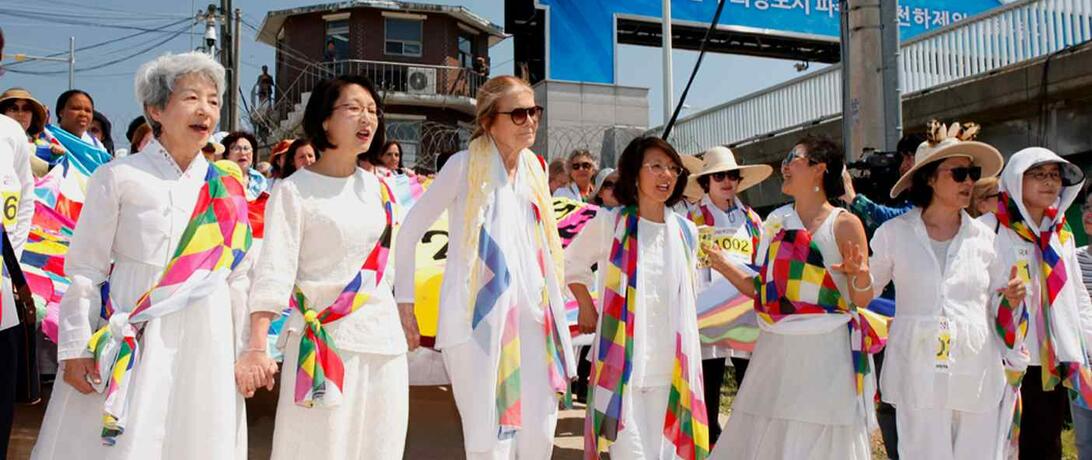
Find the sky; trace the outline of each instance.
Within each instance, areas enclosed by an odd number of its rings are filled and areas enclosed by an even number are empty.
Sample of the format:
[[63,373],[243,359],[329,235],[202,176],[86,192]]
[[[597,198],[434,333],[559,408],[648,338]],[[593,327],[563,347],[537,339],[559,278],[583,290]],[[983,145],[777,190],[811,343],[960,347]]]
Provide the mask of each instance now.
[[[200,46],[205,25],[188,26],[197,10],[207,8],[208,1],[160,0],[37,0],[31,3],[0,0],[0,25],[5,35],[5,54],[23,53],[37,56],[68,52],[69,37],[76,37],[76,87],[92,94],[97,109],[112,121],[114,142],[119,147],[127,146],[124,131],[130,120],[142,113],[133,93],[133,76],[139,65],[165,52],[184,52]],[[730,55],[707,54],[687,101],[682,116],[738,97],[800,75],[789,61]],[[618,85],[649,87],[650,127],[662,124],[662,84],[661,49],[621,44],[618,51]],[[5,58],[6,75],[0,76],[0,90],[15,86],[27,88],[37,99],[52,108],[59,94],[68,89],[67,63],[29,62],[16,64]],[[275,53],[272,47],[256,41],[254,29],[243,25],[241,45],[241,87],[248,96],[263,64],[274,68]],[[268,11],[328,2],[332,0],[235,0],[235,7],[242,10],[244,22],[258,29]],[[502,0],[418,0],[422,2],[463,6],[500,26],[504,26],[504,9]],[[673,95],[677,100],[697,59],[697,52],[675,50],[673,54]],[[513,40],[507,39],[489,49],[493,75],[513,73]]]

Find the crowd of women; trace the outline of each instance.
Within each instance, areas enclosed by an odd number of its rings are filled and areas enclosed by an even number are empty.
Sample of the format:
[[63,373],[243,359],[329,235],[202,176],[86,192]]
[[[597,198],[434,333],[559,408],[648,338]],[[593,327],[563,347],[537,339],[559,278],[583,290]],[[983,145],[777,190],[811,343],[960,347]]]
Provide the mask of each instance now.
[[[978,125],[933,123],[905,162],[902,176],[889,194],[910,201],[871,229],[856,214],[878,211],[846,181],[843,150],[826,138],[805,136],[780,161],[781,191],[793,201],[761,218],[739,194],[772,176],[770,165],[741,165],[728,148],[716,147],[692,159],[654,136],[634,139],[613,168],[600,169],[595,154],[581,150],[551,165],[530,151],[542,112],[528,83],[509,75],[492,78],[478,91],[476,125],[467,150],[450,156],[413,209],[402,213],[383,177],[400,169],[400,146],[384,143],[383,105],[373,83],[360,76],[341,76],[316,86],[302,116],[303,139],[279,144],[267,177],[253,164],[257,141],[248,133],[231,133],[210,145],[218,121],[225,69],[203,53],[162,56],[140,67],[134,83],[146,126],[133,128],[135,154],[109,162],[93,173],[64,267],[72,283],[61,303],[57,354],[63,381],[54,386],[32,458],[244,458],[248,447],[244,399],[281,383],[271,450],[274,458],[402,458],[406,441],[409,405],[407,355],[421,342],[414,310],[415,246],[444,211],[450,222],[449,264],[443,280],[437,341],[461,418],[466,457],[471,459],[550,458],[560,406],[573,388],[586,403],[585,457],[623,459],[870,459],[878,382],[872,357],[887,342],[878,398],[894,407],[898,442],[889,444],[889,456],[911,459],[1059,458],[1062,421],[1071,410],[1082,455],[1091,454],[1089,341],[1092,337],[1092,306],[1080,270],[1092,264],[1086,248],[1078,249],[1064,213],[1082,192],[1083,171],[1049,150],[1033,147],[1014,153],[1006,166],[997,148],[975,140]],[[695,298],[716,283],[727,283],[752,302],[760,331],[752,353],[700,343]],[[0,116],[4,183],[23,184],[20,210],[26,199],[33,143],[41,128],[41,106],[26,92],[8,91],[0,104],[23,128]],[[564,249],[551,210],[554,195],[597,203],[600,211]],[[83,92],[69,92],[57,102],[58,128],[85,138],[94,116],[93,100]],[[886,338],[865,307],[894,284],[896,311]],[[288,305],[293,310],[278,343],[286,352],[281,367],[267,353],[268,324]],[[723,434],[719,423],[720,391],[729,361],[740,386]],[[569,297],[579,303],[579,331],[595,336],[588,351],[574,350],[564,310]],[[246,203],[267,194],[261,247],[256,246]],[[22,211],[8,228],[18,252],[31,217]],[[5,277],[3,327],[9,328],[11,288]]]

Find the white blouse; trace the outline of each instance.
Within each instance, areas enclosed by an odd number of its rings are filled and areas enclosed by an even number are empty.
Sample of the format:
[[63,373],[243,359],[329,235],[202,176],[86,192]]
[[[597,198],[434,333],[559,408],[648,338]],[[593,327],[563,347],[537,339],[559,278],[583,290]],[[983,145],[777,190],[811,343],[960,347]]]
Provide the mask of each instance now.
[[[93,331],[102,325],[100,285],[109,279],[111,300],[120,309],[129,311],[146,291],[156,283],[173,254],[190,219],[209,166],[203,155],[196,155],[186,170],[182,170],[157,141],[152,141],[142,152],[103,165],[88,179],[87,199],[82,209],[65,262],[65,270],[72,282],[60,304],[58,360],[92,356],[86,346]],[[219,306],[227,311],[245,309],[250,255],[227,278],[230,291],[218,292],[197,303]]]
[[[640,366],[635,366],[634,385],[641,387],[649,387],[669,385],[672,377],[675,353],[674,337],[676,329],[677,315],[672,314],[673,309],[679,308],[680,274],[667,269],[667,237],[681,238],[667,235],[667,225],[640,218],[638,222],[638,270],[637,291],[640,295],[634,334],[636,341],[645,341],[635,348],[642,358]],[[618,212],[604,210],[592,219],[572,241],[565,251],[566,284],[581,284],[589,287],[596,286],[596,275],[590,267],[598,263],[600,282],[606,278],[606,269],[613,243]],[[636,367],[643,367],[643,380],[636,371]],[[605,288],[600,288],[599,294],[602,299]],[[668,219],[676,218],[669,213],[665,213]]]
[[[999,297],[995,294],[1008,280],[1008,270],[994,253],[994,235],[993,230],[963,213],[959,231],[949,243],[945,260],[938,260],[921,216],[921,208],[916,208],[882,225],[876,232],[871,242],[873,253],[869,263],[877,296],[889,282],[894,281],[896,292],[896,314],[891,326],[881,378],[881,393],[884,400],[900,407],[943,409],[982,412],[996,408],[1005,385],[1000,344],[993,329]],[[938,345],[943,335],[951,340],[947,362],[938,358]],[[942,333],[943,323],[947,323],[949,332]]]
[[[359,169],[351,177],[339,178],[321,175],[305,168],[276,184],[267,203],[262,251],[254,270],[250,308],[251,312],[279,312],[286,308],[294,286],[299,285],[314,309],[320,310],[332,303],[358,272],[384,230],[385,214],[379,195],[380,183],[375,176]],[[391,290],[395,256],[392,252],[379,288],[358,311],[327,326],[338,348],[354,352],[395,355],[407,352],[405,339]],[[286,330],[297,334],[302,328],[302,315],[294,309]]]
[[[34,211],[34,179],[30,167],[30,158],[34,156],[32,146],[27,140],[26,134],[18,123],[0,114],[0,199],[2,207],[2,221],[15,254],[20,257],[26,241]],[[3,297],[0,301],[0,331],[18,324],[18,319],[9,279],[4,276]]]

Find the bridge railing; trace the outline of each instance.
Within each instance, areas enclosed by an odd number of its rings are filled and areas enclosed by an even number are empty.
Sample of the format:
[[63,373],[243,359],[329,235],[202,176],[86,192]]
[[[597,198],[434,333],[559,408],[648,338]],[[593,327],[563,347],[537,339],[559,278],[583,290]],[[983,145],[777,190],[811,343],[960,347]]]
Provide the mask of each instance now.
[[[913,38],[902,43],[900,51],[900,84],[903,96],[931,89],[957,81],[993,72],[1008,66],[1034,59],[1092,39],[1092,3],[1088,0],[1021,0]],[[695,153],[715,145],[742,144],[840,116],[842,102],[841,65],[834,65],[701,111],[678,120],[670,138],[681,151]],[[659,133],[663,127],[657,127],[649,133]]]

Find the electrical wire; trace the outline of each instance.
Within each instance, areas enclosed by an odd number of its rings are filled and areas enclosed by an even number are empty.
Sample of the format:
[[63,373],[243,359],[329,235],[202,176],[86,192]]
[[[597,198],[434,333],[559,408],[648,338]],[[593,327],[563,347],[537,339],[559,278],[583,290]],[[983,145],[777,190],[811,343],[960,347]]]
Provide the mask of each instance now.
[[[180,36],[187,32],[188,28],[185,28],[178,31],[160,41],[126,56],[89,67],[76,69],[77,72],[82,72],[100,69],[126,61],[144,54],[155,49]],[[67,70],[53,71],[31,71],[16,69],[6,69],[15,74],[37,75],[41,76],[48,75],[57,75],[67,73]]]
[[[76,52],[89,50],[116,43],[143,35],[156,32],[163,33],[170,33],[170,31],[160,30],[154,31],[141,31],[124,36],[110,39],[100,42],[80,47],[75,49]],[[188,21],[192,21],[194,18],[185,18],[185,19],[162,25],[159,29],[164,29],[175,26]],[[47,55],[46,57],[57,57],[69,54],[67,51]],[[10,67],[19,64],[23,64],[36,61],[23,61],[7,65],[5,66],[10,69]]]

